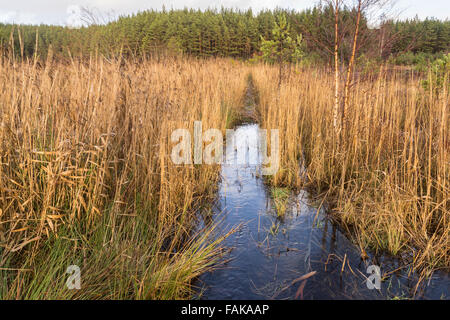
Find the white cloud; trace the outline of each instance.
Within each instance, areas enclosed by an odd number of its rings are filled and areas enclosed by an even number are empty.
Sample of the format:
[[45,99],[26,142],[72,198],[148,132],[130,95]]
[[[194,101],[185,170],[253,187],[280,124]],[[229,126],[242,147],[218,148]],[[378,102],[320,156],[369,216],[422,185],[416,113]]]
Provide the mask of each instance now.
[[[0,0],[1,4],[0,8],[0,22],[31,23],[42,23],[67,25],[70,23],[76,24],[80,22],[67,12],[68,7],[76,6],[85,6],[98,9],[98,11],[108,16],[114,11],[114,16],[130,14],[148,9],[161,9],[164,3],[166,9],[180,9],[186,7],[205,9],[209,7],[219,9],[223,6],[226,7],[246,9],[250,7],[256,12],[265,8],[272,9],[278,6],[284,8],[296,9],[298,10],[313,6],[319,0],[217,0],[213,1],[207,0],[37,0]],[[397,8],[403,8],[407,10],[400,17],[412,17],[418,12],[420,19],[429,16],[435,16],[439,18],[444,19],[448,17],[450,0],[433,0],[429,1],[417,0],[397,0]]]

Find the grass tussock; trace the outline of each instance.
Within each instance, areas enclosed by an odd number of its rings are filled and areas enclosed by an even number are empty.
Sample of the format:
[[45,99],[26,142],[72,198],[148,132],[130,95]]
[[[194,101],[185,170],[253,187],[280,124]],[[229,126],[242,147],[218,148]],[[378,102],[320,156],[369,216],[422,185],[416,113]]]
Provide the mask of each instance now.
[[[43,65],[32,61],[19,63],[4,59],[0,63],[0,277],[0,297],[8,299],[177,299],[189,297],[192,292],[191,283],[194,278],[211,268],[218,258],[220,240],[211,243],[208,236],[212,228],[199,234],[193,234],[197,207],[214,192],[219,172],[218,166],[175,166],[170,159],[171,148],[170,133],[177,128],[193,128],[194,120],[201,120],[204,128],[225,129],[230,118],[242,104],[246,83],[244,70],[223,60],[164,59],[158,62],[148,61],[136,64],[93,57],[88,61],[72,60],[67,63],[54,61],[50,55]],[[81,267],[81,290],[68,290],[65,285],[67,266],[75,264]]]
[[279,218],[284,218],[288,203],[289,196],[291,191],[287,188],[273,187],[270,188],[272,198],[273,200],[275,209]]
[[[332,115],[334,92],[332,75],[322,70],[293,70],[279,91],[276,86],[277,68],[268,66],[255,66],[252,71],[259,94],[262,124],[266,129],[276,128],[280,129],[281,168],[271,181],[272,185],[298,187],[304,182],[316,192],[325,194],[333,208],[333,214],[351,233],[362,250],[369,248],[401,256],[424,276],[429,275],[433,269],[450,267],[450,197],[449,142],[448,93],[445,84],[440,91],[423,89],[417,76],[404,77],[397,73],[382,72],[357,81],[353,87],[350,105],[343,129],[338,135],[334,129]],[[303,165],[306,169],[307,180],[302,180]]]

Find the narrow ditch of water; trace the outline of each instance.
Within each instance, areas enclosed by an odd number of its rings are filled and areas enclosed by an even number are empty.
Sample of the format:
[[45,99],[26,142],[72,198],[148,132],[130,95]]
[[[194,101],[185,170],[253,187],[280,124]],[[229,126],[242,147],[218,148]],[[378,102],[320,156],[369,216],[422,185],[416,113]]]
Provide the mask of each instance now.
[[368,265],[379,264],[382,275],[399,268],[398,261],[385,257],[371,257],[363,262],[357,249],[328,217],[323,208],[319,210],[310,203],[307,191],[302,191],[298,194],[290,193],[283,219],[279,217],[269,187],[264,184],[260,171],[260,154],[257,146],[259,125],[255,124],[246,124],[236,128],[234,134],[237,141],[246,141],[247,145],[238,145],[227,144],[224,151],[226,159],[236,159],[238,155],[238,148],[247,148],[247,164],[223,163],[221,174],[222,178],[219,186],[218,197],[213,210],[212,223],[219,223],[220,227],[216,231],[218,236],[227,232],[234,227],[239,226],[238,230],[226,239],[222,245],[232,250],[225,256],[226,262],[223,267],[200,277],[198,285],[202,288],[199,299],[368,299],[409,298],[413,296],[417,298],[448,299],[447,293],[450,286],[450,279],[447,273],[436,274],[424,283],[416,290],[416,282],[404,268],[392,273],[381,283],[381,290],[367,288],[367,279],[370,275],[367,271]]

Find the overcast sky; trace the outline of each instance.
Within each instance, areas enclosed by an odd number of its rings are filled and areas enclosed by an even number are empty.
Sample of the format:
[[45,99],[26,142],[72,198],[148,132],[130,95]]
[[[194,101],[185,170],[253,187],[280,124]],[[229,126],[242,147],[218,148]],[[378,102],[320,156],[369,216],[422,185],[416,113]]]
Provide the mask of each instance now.
[[[167,9],[188,7],[205,9],[209,7],[214,7],[219,8],[222,6],[226,7],[246,9],[250,7],[256,11],[265,8],[273,8],[277,7],[296,9],[300,10],[314,5],[318,0],[218,0],[214,1],[200,0],[168,0],[164,1],[158,0],[0,0],[0,22],[15,23],[37,24],[41,23],[65,25],[75,25],[79,23],[78,12],[79,6],[86,6],[94,8],[108,16],[114,16],[136,12],[152,8],[157,9],[161,9],[164,3]],[[396,0],[395,12],[400,18],[413,17],[417,14],[420,18],[431,17],[435,17],[441,19],[448,19],[450,14],[450,0]]]

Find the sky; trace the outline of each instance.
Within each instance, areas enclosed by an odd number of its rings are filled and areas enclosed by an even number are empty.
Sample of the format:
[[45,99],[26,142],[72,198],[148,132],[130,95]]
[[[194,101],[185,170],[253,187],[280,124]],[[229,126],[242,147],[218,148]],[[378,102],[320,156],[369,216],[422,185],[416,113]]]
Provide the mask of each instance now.
[[[161,9],[164,4],[166,8],[181,9],[185,7],[205,9],[209,7],[216,8],[224,7],[246,9],[250,7],[256,12],[264,8],[272,9],[276,7],[295,9],[299,10],[310,7],[317,3],[317,0],[217,0],[213,1],[201,0],[79,0],[0,0],[0,22],[5,23],[34,24],[44,23],[71,26],[77,26],[81,23],[79,15],[79,7],[88,7],[99,13],[107,19],[148,9]],[[417,14],[419,18],[434,17],[441,19],[448,19],[450,15],[450,0],[397,0],[394,8],[391,12],[394,18],[412,18]]]

